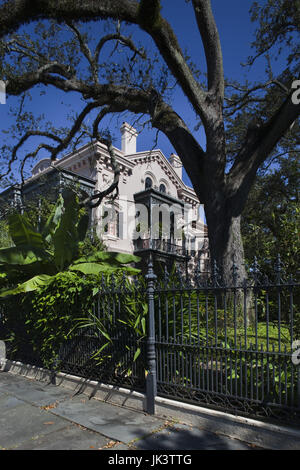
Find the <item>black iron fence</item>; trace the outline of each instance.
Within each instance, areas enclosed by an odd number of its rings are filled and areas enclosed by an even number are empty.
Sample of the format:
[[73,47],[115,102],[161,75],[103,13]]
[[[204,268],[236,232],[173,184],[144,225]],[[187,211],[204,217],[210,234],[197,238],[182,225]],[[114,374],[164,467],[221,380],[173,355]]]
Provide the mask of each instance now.
[[146,330],[144,334],[139,328],[134,328],[139,312],[146,311],[145,306],[147,305],[146,292],[142,286],[133,284],[129,287],[127,282],[115,283],[113,275],[109,283],[103,279],[101,284],[100,291],[96,298],[92,315],[89,321],[85,318],[80,322],[75,336],[62,344],[57,357],[57,366],[60,371],[99,381],[111,385],[120,386],[143,392],[145,389],[147,364],[146,351]]
[[[234,262],[232,268],[232,282],[225,284],[219,276],[215,265],[205,277],[199,270],[186,276],[178,270],[156,276],[150,260],[146,278],[116,282],[113,278],[102,282],[90,322],[82,325],[77,334],[61,345],[57,360],[58,370],[103,382],[146,392],[149,413],[154,413],[156,395],[235,413],[300,423],[300,300],[299,283],[293,276],[287,276],[278,259],[275,269],[270,269],[270,276],[262,275],[256,262],[248,271],[248,278],[239,284]],[[39,365],[40,359],[30,344],[16,351],[7,352],[10,358]]]
[[194,277],[185,278],[178,272],[171,279],[167,272],[165,278],[157,287],[155,293],[156,347],[157,357],[157,389],[159,394],[164,396],[233,412],[264,417],[274,417],[290,421],[300,419],[300,340],[299,284],[290,275],[287,279],[279,263],[273,277],[261,274],[255,262],[246,281],[238,284],[233,263],[232,284],[225,284],[218,277],[216,266],[211,275],[204,280],[199,271]]

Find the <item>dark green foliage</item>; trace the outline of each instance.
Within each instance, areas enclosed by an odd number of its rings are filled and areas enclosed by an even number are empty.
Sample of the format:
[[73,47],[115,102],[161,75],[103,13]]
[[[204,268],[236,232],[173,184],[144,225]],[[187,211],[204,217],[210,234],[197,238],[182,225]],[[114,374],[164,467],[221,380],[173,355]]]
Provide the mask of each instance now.
[[[88,359],[93,360],[95,365],[101,363],[109,358],[111,354],[112,337],[116,331],[124,330],[135,337],[135,349],[132,354],[134,362],[141,353],[141,346],[140,341],[146,336],[146,321],[148,310],[145,294],[135,289],[134,284],[124,277],[104,278],[98,275],[92,276],[81,276],[80,273],[61,272],[51,277],[51,282],[30,293],[14,296],[12,302],[2,301],[1,306],[4,313],[4,327],[5,335],[1,338],[7,341],[11,359],[18,358],[26,348],[32,351],[31,355],[38,357],[46,368],[55,368],[59,371],[61,358],[59,355],[61,347],[80,335],[87,334],[95,338],[98,345]],[[97,314],[97,305],[101,307],[101,315]]]
[[33,293],[30,297],[30,308],[25,312],[26,322],[26,328],[29,334],[31,343],[42,359],[44,366],[48,367],[52,366],[57,357],[61,346],[68,338],[72,338],[72,330],[74,326],[74,319],[79,316],[86,316],[86,319],[92,311],[93,298],[92,294],[93,288],[99,283],[99,279],[91,278],[85,278],[75,273],[58,273],[52,280],[49,285]]
[[38,197],[40,198],[35,198],[31,200],[26,203],[25,211],[29,219],[32,226],[35,227],[44,227],[49,217],[55,206],[55,201],[50,200],[44,197]]
[[242,219],[242,232],[247,263],[252,263],[254,254],[264,274],[270,274],[274,269],[274,265],[270,266],[268,259],[275,260],[279,252],[285,273],[286,274],[295,276],[299,265],[300,257],[299,229],[300,223],[299,185],[299,158],[296,153],[293,159],[291,156],[282,160],[280,165],[276,165],[275,169],[264,175],[259,176],[250,194]]
[[84,249],[84,242],[88,225],[87,215],[80,205],[77,196],[73,191],[67,190],[59,197],[57,202],[46,222],[42,227],[37,228],[33,227],[27,214],[14,213],[9,215],[8,219],[10,234],[16,246],[0,250],[0,268],[2,289],[0,293],[0,297],[5,297],[35,290],[43,285],[47,285],[52,280],[51,276],[63,271],[68,272],[70,276],[72,272],[80,272],[86,275],[95,275],[100,273],[109,274],[116,272],[126,272],[130,274],[136,274],[140,271],[129,265],[134,262],[139,262],[139,258],[132,255],[126,255],[116,252],[94,251],[88,256],[80,256]]
[[0,248],[7,248],[13,246],[13,242],[10,236],[9,231],[9,227],[6,220],[1,220],[0,223]]
[[[94,295],[100,284],[100,274],[107,276],[114,273],[136,274],[140,271],[129,265],[140,259],[132,255],[104,251],[101,242],[86,242],[86,234],[88,226],[88,220],[84,209],[80,209],[76,195],[68,190],[63,196],[59,196],[57,203],[51,210],[49,215],[38,228],[33,226],[27,214],[12,213],[8,216],[9,232],[16,246],[0,249],[0,273],[1,289],[0,294],[2,298],[0,307],[4,313],[5,339],[9,342],[11,354],[19,354],[30,345],[45,366],[52,367],[59,353],[60,345],[75,333],[78,318],[91,318]],[[138,314],[134,321],[136,328],[141,320]]]
[[79,245],[78,250],[78,254],[80,257],[83,256],[87,256],[92,254],[98,251],[105,251],[105,246],[104,242],[98,237],[95,227],[87,230],[86,235],[83,241]]

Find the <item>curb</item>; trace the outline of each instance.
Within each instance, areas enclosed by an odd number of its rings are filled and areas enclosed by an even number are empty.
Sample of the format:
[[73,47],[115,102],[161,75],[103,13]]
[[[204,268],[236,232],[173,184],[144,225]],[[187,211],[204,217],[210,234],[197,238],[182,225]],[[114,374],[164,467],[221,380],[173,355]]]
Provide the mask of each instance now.
[[[273,450],[300,450],[300,429],[291,427],[273,424],[253,419],[222,412],[161,397],[155,397],[155,416],[179,421],[210,432],[240,440],[251,445]],[[141,412],[146,412],[146,395],[142,393],[133,391],[120,387],[105,384],[64,373],[58,373],[55,377],[55,382],[53,382],[53,374],[48,370],[14,361],[6,360],[2,366],[3,371],[21,375],[28,378],[57,385],[73,391],[75,393],[82,393],[96,399],[115,405],[121,406]]]

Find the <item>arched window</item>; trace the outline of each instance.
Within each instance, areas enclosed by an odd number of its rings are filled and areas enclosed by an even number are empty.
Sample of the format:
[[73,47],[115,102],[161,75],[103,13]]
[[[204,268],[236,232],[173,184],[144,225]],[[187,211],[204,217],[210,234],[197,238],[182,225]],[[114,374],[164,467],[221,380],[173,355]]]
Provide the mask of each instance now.
[[148,189],[152,187],[153,183],[151,178],[150,177],[146,177],[145,182],[145,189]]
[[111,235],[118,238],[123,238],[123,213],[119,211],[116,207],[112,206],[105,207],[104,205],[102,219],[103,233],[107,235]]
[[159,191],[163,193],[166,193],[166,188],[165,184],[161,183],[159,187]]
[[107,222],[109,215],[109,211],[105,206],[104,208],[102,218],[107,223],[104,223],[103,230],[103,231],[106,235],[109,231],[109,223]]

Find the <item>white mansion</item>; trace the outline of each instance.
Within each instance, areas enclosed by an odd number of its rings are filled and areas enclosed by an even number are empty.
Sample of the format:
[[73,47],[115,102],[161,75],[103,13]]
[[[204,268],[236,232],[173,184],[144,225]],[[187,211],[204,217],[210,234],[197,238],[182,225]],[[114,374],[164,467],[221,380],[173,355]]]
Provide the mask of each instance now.
[[[191,263],[197,253],[203,261],[208,257],[207,242],[207,228],[200,217],[201,205],[193,189],[182,182],[182,166],[179,157],[172,153],[169,161],[160,150],[137,152],[137,131],[127,123],[123,123],[121,130],[121,149],[114,148],[117,162],[120,168],[119,190],[118,197],[111,202],[109,198],[92,211],[92,221],[96,228],[98,234],[109,250],[141,255],[153,250],[162,262],[167,257]],[[67,155],[54,163],[65,176],[79,181],[83,187],[89,188],[89,193],[107,188],[114,176],[109,153],[103,144],[95,142],[84,146],[75,152]],[[50,159],[42,159],[34,166],[31,177],[25,182],[28,190],[43,176],[47,177],[54,170],[50,165]]]

